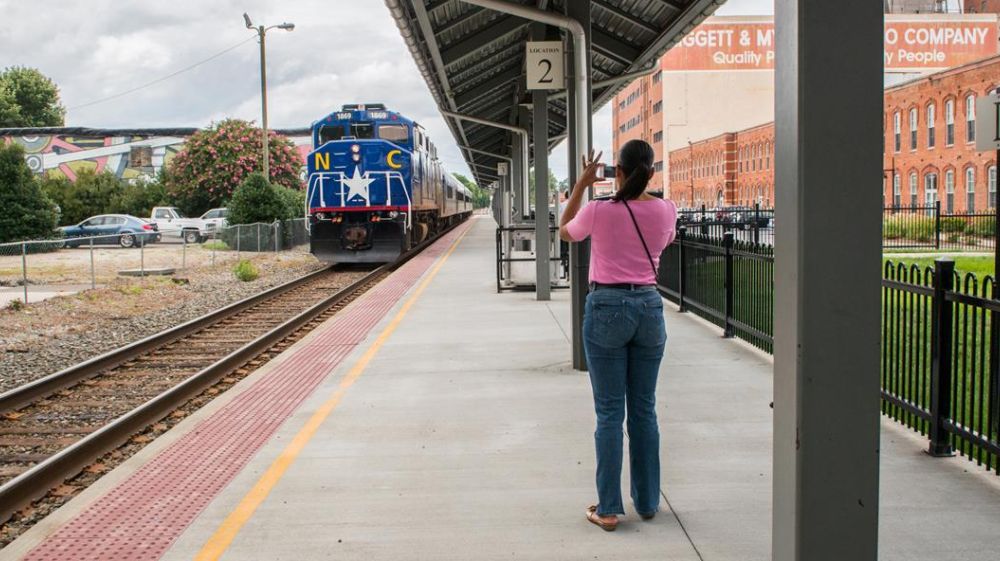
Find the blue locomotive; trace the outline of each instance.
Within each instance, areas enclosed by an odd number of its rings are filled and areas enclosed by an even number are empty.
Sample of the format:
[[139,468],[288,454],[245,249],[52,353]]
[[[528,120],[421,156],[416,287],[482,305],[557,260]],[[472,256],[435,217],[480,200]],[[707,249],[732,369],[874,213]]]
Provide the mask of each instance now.
[[393,261],[402,253],[451,225],[468,217],[472,211],[472,197],[468,190],[444,169],[437,157],[437,150],[420,125],[380,104],[343,105],[341,110],[328,115],[312,125],[313,149],[307,160],[307,202],[310,225],[311,252],[321,261],[335,263],[376,263]]

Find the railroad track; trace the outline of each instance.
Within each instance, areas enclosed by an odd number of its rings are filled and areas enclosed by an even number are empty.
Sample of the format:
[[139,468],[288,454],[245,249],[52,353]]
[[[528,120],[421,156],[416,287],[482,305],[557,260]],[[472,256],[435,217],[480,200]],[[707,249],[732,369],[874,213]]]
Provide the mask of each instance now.
[[400,265],[434,241],[430,239],[393,264],[384,265],[356,279],[345,280],[345,272],[328,269],[314,272],[186,323],[4,393],[0,395],[0,523],[79,472],[106,453],[128,441],[130,437],[163,418],[235,371],[243,377],[296,341],[372,287]]

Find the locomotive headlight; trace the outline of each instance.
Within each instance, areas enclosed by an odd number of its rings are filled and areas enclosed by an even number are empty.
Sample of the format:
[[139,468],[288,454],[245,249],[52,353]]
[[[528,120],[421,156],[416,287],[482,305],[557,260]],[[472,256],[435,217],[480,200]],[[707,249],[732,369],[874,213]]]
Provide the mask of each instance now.
[[355,144],[351,146],[351,150],[354,154],[358,154],[360,151],[360,146],[356,144]]
[[326,217],[325,213],[321,212],[320,212],[316,214],[316,218],[319,220],[325,220],[326,218]]
[[352,154],[352,157],[353,161],[358,162],[359,162],[361,158],[360,154]]

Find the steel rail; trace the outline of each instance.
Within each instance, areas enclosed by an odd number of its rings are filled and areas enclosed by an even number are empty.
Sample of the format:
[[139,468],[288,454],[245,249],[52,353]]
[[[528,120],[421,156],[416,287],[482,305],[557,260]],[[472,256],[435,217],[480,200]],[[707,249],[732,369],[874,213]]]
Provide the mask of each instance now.
[[95,376],[101,372],[121,365],[137,357],[163,346],[174,342],[301,285],[329,271],[330,267],[321,269],[231,304],[189,321],[92,358],[80,363],[0,394],[0,414],[10,412]]
[[448,232],[457,227],[459,223],[444,229],[439,235],[416,246],[394,262],[380,267],[219,360],[157,396],[65,448],[0,486],[0,522],[6,521],[18,510],[46,493],[62,481],[75,475],[101,455],[118,447],[131,436],[157,420],[162,418],[193,397],[199,394],[227,374],[239,368],[340,302],[348,298],[363,286],[396,269]]

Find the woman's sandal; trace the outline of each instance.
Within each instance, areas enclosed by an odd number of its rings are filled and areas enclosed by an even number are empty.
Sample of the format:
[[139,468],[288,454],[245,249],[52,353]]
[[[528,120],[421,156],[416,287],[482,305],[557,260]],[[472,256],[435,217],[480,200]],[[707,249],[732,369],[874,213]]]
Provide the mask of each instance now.
[[586,510],[586,516],[589,521],[606,531],[614,531],[618,525],[618,521],[617,517],[614,518],[614,522],[607,522],[597,515],[597,505],[591,505]]

